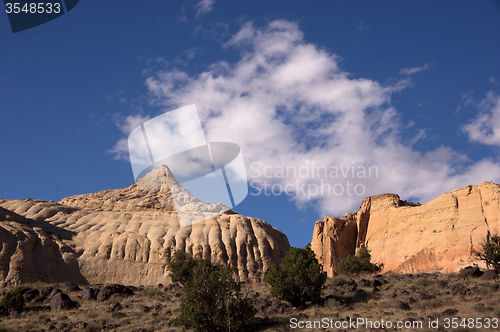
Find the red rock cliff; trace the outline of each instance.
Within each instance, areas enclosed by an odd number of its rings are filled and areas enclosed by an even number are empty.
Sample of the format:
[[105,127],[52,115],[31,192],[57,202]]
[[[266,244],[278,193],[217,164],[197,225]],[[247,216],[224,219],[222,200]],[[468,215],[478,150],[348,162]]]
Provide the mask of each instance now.
[[457,189],[423,205],[417,205],[401,201],[397,194],[385,194],[365,198],[358,212],[345,215],[341,218],[327,217],[323,220],[316,222],[311,246],[329,276],[333,276],[333,268],[341,259],[366,246],[371,251],[373,263],[384,263],[384,271],[394,271],[406,273],[439,271],[444,272],[455,272],[466,266],[473,264],[484,265],[474,258],[474,251],[480,249],[480,244],[488,234],[498,232],[500,228],[500,185],[489,182],[484,182],[477,186],[469,186]]

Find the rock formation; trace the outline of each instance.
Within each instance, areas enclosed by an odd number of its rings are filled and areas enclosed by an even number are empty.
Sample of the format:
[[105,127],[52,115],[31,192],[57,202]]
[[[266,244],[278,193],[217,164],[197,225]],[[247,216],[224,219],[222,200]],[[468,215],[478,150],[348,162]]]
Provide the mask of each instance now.
[[475,259],[474,252],[481,249],[480,243],[485,240],[488,232],[495,233],[500,230],[500,185],[483,181],[480,185],[457,189],[423,205],[409,203],[401,200],[397,194],[386,194],[364,198],[359,212],[347,214],[341,218],[327,217],[323,220],[316,222],[311,246],[328,275],[332,276],[335,265],[342,259],[366,246],[371,252],[373,263],[384,263],[384,271],[393,271],[406,273],[421,272],[456,272],[466,266],[473,264],[483,266],[482,262]]
[[[71,239],[75,233],[58,227],[44,220],[59,214],[61,216],[65,215],[69,216],[78,209],[61,206],[57,204],[43,201],[34,201],[29,199],[22,201],[12,201],[0,200],[0,282],[38,281],[37,280],[58,282],[66,280],[70,280],[81,283],[86,281],[79,272],[76,252],[71,246]],[[15,203],[18,213],[1,206],[6,203]],[[20,214],[28,215],[33,218],[25,218]]]
[[114,283],[132,285],[153,285],[169,283],[167,260],[177,250],[183,250],[196,257],[208,258],[215,264],[228,265],[236,269],[236,277],[242,281],[259,281],[272,262],[277,263],[290,247],[288,240],[283,233],[261,220],[236,214],[230,211],[219,215],[228,208],[219,203],[211,204],[204,203],[184,193],[187,206],[195,206],[197,211],[201,210],[206,220],[181,227],[174,206],[170,189],[146,189],[139,187],[139,182],[130,187],[65,198],[58,203],[35,200],[12,200],[0,199],[0,281],[7,283],[30,282],[34,281],[57,282],[70,281],[93,284]]

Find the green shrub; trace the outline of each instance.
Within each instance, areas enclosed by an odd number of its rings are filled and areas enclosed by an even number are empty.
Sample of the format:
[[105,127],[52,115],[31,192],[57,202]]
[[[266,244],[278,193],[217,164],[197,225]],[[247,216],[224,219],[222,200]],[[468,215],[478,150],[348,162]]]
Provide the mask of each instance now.
[[368,273],[376,273],[381,271],[383,267],[383,264],[377,265],[371,262],[371,256],[367,248],[363,248],[359,251],[357,256],[353,255],[350,255],[343,259],[335,268],[335,270],[344,273],[351,273],[355,274]]
[[487,265],[491,265],[497,273],[500,273],[500,235],[496,233],[493,235],[488,234],[487,238],[481,244],[483,250],[480,252],[476,252],[476,258],[485,261]]
[[271,294],[278,298],[286,301],[296,307],[308,301],[316,301],[320,299],[322,286],[324,285],[327,277],[322,266],[317,260],[309,244],[304,249],[298,248],[291,248],[286,255],[281,261],[279,265],[273,264],[263,281],[271,285]]
[[[250,331],[250,324],[256,313],[253,303],[256,297],[248,294],[242,295],[240,284],[233,279],[230,267],[220,267],[212,265],[209,260],[193,260],[194,264],[184,257],[182,262],[191,262],[179,270],[184,272],[180,274],[184,283],[182,294],[179,316],[174,319],[173,323],[178,326],[196,331],[210,332],[235,331]],[[192,274],[188,277],[185,273],[191,267]]]
[[7,310],[12,308],[19,311],[22,311],[24,307],[24,299],[18,287],[7,292],[3,297],[0,303],[0,307],[1,307]]
[[184,284],[191,279],[193,274],[193,270],[197,263],[198,262],[184,251],[175,251],[173,258],[168,259],[168,268],[170,272],[170,276],[173,283],[179,283]]

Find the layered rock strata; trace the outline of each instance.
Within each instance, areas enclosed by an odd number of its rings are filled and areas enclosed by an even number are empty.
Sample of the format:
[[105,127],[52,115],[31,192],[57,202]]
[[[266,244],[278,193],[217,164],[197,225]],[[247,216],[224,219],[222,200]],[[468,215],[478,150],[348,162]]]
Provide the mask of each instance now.
[[347,214],[341,218],[327,217],[323,220],[316,222],[312,242],[312,248],[330,277],[334,274],[334,267],[342,259],[357,252],[360,248],[367,247],[371,252],[373,263],[384,263],[384,271],[393,271],[405,273],[438,271],[443,272],[456,272],[467,265],[476,264],[483,266],[482,262],[476,259],[474,253],[481,248],[481,244],[489,234],[498,232],[500,227],[500,185],[489,182],[484,182],[479,185],[456,189],[450,193],[443,194],[434,200],[422,205],[409,203],[401,200],[399,196],[394,194],[386,194],[364,198],[359,212]]
[[92,284],[115,283],[131,285],[152,285],[169,283],[167,260],[177,250],[183,250],[196,257],[209,258],[213,263],[235,267],[235,276],[242,281],[260,281],[273,262],[277,263],[290,247],[287,237],[283,233],[261,220],[240,215],[230,211],[218,214],[227,207],[217,203],[205,205],[198,200],[187,197],[187,203],[208,214],[207,220],[181,227],[173,204],[170,189],[144,189],[135,184],[127,188],[102,191],[97,193],[68,197],[58,203],[35,200],[12,200],[0,199],[0,282],[12,283],[40,281],[51,282],[71,281]]

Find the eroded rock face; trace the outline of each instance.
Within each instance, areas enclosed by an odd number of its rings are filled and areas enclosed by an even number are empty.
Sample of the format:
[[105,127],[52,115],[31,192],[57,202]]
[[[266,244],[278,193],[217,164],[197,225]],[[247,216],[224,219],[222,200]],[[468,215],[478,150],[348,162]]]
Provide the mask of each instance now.
[[78,255],[69,244],[74,233],[57,227],[43,220],[48,217],[58,214],[64,215],[69,211],[75,211],[66,207],[58,208],[56,203],[50,203],[43,201],[35,201],[31,200],[17,201],[19,205],[18,212],[32,215],[33,219],[24,217],[20,214],[1,207],[5,200],[0,200],[0,282],[12,283],[42,281],[47,282],[61,282],[69,279],[79,283],[86,282],[80,273],[76,259]]
[[405,273],[442,271],[443,272],[456,272],[467,265],[476,264],[483,266],[482,262],[475,259],[473,251],[481,249],[480,244],[486,237],[489,232],[497,232],[500,228],[500,186],[490,182],[485,182],[477,186],[467,186],[442,195],[436,199],[423,205],[412,204],[401,200],[397,194],[386,194],[365,198],[358,212],[344,216],[340,219],[355,219],[358,236],[353,240],[352,232],[328,231],[338,229],[339,219],[331,218],[316,222],[312,243],[312,247],[328,275],[332,277],[335,264],[341,259],[352,253],[352,247],[345,243],[351,243],[358,250],[366,246],[371,252],[373,263],[384,263],[384,271],[395,271]]
[[70,197],[61,200],[60,204],[33,200],[0,200],[0,280],[6,283],[29,282],[39,280],[50,282],[74,281],[78,283],[105,284],[146,285],[169,284],[167,260],[177,250],[183,250],[196,257],[209,258],[214,264],[227,265],[236,268],[236,277],[242,281],[260,281],[272,262],[277,263],[290,247],[288,240],[283,233],[261,220],[236,214],[231,211],[181,228],[168,189],[144,189],[133,185],[127,188]]
[[311,248],[315,253],[318,260],[325,266],[336,266],[341,260],[349,255],[354,255],[356,250],[356,243],[358,232],[356,220],[354,214],[349,214],[339,219],[335,217],[327,217],[322,221],[317,221],[314,230],[313,239],[311,243]]

